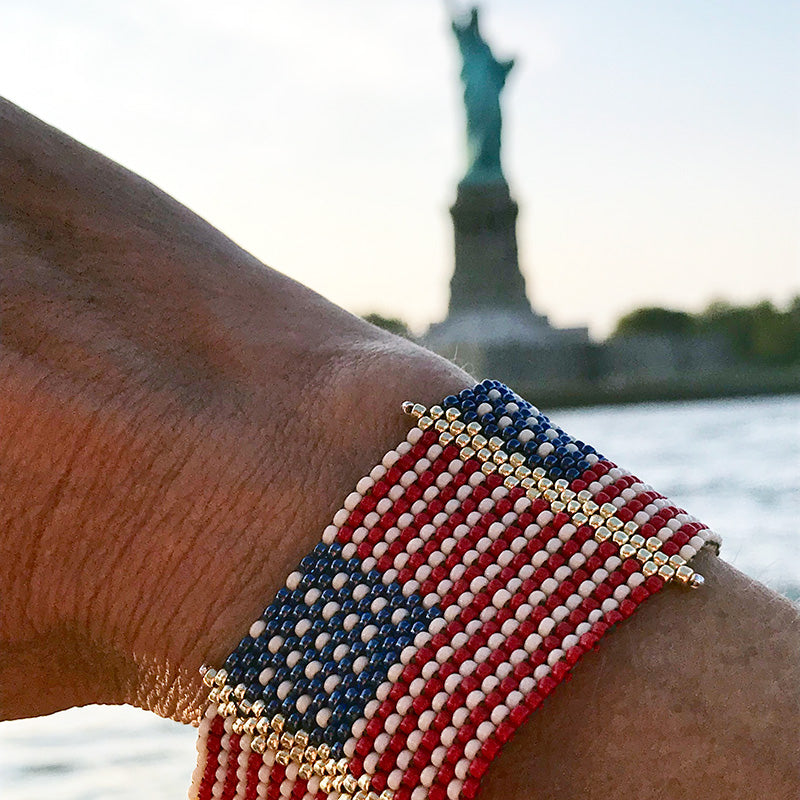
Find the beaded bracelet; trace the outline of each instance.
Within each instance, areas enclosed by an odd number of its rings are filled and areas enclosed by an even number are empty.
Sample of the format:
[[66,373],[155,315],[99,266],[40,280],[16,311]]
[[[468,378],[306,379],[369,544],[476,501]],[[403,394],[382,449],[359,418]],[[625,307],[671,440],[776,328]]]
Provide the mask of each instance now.
[[194,800],[243,800],[291,798],[307,800],[452,800],[475,797],[486,768],[515,731],[611,627],[631,615],[640,603],[672,581],[696,588],[704,581],[687,563],[703,547],[719,548],[719,538],[702,524],[582,442],[567,435],[504,384],[485,381],[428,409],[409,401],[402,409],[417,419],[405,440],[358,483],[316,545],[219,670],[203,667],[210,702],[200,726],[198,764],[189,794]]

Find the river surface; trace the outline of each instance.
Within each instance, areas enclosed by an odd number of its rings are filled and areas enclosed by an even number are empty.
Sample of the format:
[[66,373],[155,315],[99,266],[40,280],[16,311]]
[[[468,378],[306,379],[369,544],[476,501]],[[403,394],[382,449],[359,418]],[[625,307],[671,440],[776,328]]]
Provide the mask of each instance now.
[[[723,557],[749,575],[797,601],[800,597],[800,571],[798,519],[800,510],[800,397],[775,397],[585,409],[551,413],[554,421],[649,483],[723,535]],[[184,798],[195,759],[194,730],[129,707],[90,707],[62,712],[46,718],[0,723],[0,796],[5,800],[172,800]]]

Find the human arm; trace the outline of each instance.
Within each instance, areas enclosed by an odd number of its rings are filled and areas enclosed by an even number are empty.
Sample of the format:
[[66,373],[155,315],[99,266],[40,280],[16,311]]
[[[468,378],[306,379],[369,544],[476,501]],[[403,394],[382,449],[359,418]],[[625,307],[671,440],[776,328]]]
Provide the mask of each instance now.
[[[184,721],[196,720],[204,702],[197,668],[223,659],[302,555],[311,549],[344,496],[408,427],[399,403],[408,398],[430,403],[472,382],[469,376],[436,356],[368,326],[243,252],[213,228],[145,182],[7,104],[0,111],[3,335],[0,365],[3,383],[1,455],[4,507],[0,577],[7,593],[0,614],[0,707],[6,719],[92,702],[129,702]],[[709,580],[700,592],[684,593],[673,586],[658,595],[580,664],[573,678],[519,732],[487,775],[484,797],[525,796],[588,797],[635,791],[642,796],[727,797],[770,789],[770,797],[791,796],[796,785],[798,622],[794,608],[723,564],[712,562],[699,567]],[[310,496],[303,489],[311,480],[318,489]]]

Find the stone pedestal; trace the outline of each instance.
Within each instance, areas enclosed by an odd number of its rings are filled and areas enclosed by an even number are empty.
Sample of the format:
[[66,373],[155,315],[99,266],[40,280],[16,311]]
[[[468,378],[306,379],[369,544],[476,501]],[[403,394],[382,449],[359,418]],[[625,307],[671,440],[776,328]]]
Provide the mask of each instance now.
[[489,306],[501,309],[530,311],[530,305],[526,295],[525,281],[519,269],[516,234],[517,204],[511,199],[508,186],[504,181],[491,184],[460,184],[456,201],[450,210],[454,222],[455,244],[455,267],[450,286],[449,316]]
[[516,233],[517,205],[511,197],[506,181],[479,184],[463,183],[459,185],[456,202],[451,209],[455,239],[455,266],[450,285],[450,299],[447,319],[431,326],[422,340],[426,346],[463,367],[477,377],[496,377],[517,385],[557,384],[585,376],[590,369],[591,348],[587,328],[557,329],[552,327],[545,316],[535,313],[526,294],[525,280],[519,268]]

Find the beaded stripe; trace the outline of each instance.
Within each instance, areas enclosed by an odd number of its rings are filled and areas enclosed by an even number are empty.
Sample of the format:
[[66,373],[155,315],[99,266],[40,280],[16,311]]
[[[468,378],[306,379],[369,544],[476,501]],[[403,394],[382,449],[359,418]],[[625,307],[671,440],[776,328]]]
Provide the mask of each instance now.
[[406,439],[359,482],[322,537],[219,671],[205,670],[210,702],[201,730],[191,798],[285,797],[354,800],[439,800],[474,797],[487,767],[507,740],[603,634],[669,581],[697,587],[703,580],[686,563],[704,546],[718,547],[719,539],[702,524],[583,443],[572,438],[503,384],[488,380],[431,408],[407,402],[403,409],[417,420]]

